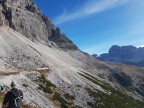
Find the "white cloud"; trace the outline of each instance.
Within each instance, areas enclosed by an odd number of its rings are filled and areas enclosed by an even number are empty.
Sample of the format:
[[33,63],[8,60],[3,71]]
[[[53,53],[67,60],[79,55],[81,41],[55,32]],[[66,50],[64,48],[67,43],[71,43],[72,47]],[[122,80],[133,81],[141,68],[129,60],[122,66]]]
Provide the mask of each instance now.
[[88,0],[88,2],[84,3],[86,4],[74,10],[72,11],[74,12],[68,12],[68,14],[65,10],[63,14],[58,17],[54,20],[55,24],[58,24],[56,25],[63,23],[77,19],[89,16],[93,14],[97,14],[99,13],[115,7],[119,6],[128,2],[130,0]]
[[137,48],[142,47],[144,47],[144,43],[143,45],[138,45]]

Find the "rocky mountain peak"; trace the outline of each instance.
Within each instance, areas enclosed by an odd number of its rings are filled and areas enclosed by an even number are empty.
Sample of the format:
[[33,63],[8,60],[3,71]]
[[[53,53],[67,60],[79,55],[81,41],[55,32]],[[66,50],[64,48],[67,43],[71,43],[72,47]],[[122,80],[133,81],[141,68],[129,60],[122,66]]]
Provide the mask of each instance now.
[[4,1],[0,3],[0,26],[8,26],[20,33],[29,39],[33,41],[35,41],[40,42],[52,47],[58,47],[64,50],[78,50],[78,49],[73,43],[73,42],[68,39],[65,35],[61,34],[60,30],[56,27],[55,26],[48,17],[43,14],[42,13],[36,5],[33,0],[4,0]]
[[144,66],[143,64],[144,60],[144,48],[141,47],[139,48],[136,47],[131,45],[127,46],[121,46],[121,47],[117,45],[113,45],[109,50],[109,52],[107,53],[102,54],[98,57],[97,58],[101,60],[108,61],[116,62],[120,62],[128,64],[132,64],[138,66]]
[[37,6],[36,5],[33,1],[34,0],[5,0],[7,5],[20,8],[20,9],[27,10],[34,13],[41,13]]
[[118,57],[131,58],[136,55],[136,54],[138,51],[139,50],[135,47],[130,45],[131,46],[123,46],[121,47],[117,45],[115,45],[111,47],[109,51],[109,55],[113,57]]
[[121,47],[117,45],[113,45],[109,50],[109,54],[111,54],[113,56],[118,56],[119,55],[120,57],[120,52],[119,52],[121,48],[119,48]]

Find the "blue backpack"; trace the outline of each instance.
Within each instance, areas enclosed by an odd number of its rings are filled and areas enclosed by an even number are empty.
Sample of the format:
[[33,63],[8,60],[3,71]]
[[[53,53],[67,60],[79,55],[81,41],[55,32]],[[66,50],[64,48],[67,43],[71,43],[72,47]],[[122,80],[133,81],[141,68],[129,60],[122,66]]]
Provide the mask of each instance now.
[[0,91],[1,93],[4,89],[2,85],[0,85]]
[[0,0],[0,3],[4,3],[8,1],[6,0]]

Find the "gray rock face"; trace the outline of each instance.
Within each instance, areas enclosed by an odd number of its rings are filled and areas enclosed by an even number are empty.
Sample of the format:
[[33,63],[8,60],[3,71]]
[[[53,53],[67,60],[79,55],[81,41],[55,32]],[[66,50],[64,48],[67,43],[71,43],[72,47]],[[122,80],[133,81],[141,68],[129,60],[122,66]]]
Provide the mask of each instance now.
[[66,51],[68,49],[71,50],[69,49],[77,50],[78,49],[77,46],[73,45],[73,42],[66,37],[65,35],[60,33],[60,29],[58,28],[57,27],[55,31],[53,28],[52,33],[52,35],[48,38],[49,40],[54,42],[61,48],[65,50],[66,47]]
[[48,45],[51,45],[51,42],[54,42],[59,48],[73,50],[78,50],[78,48],[65,36],[61,34],[60,30],[56,27],[52,23],[49,18],[42,14],[41,12],[33,1],[34,0],[6,0],[8,1],[4,3],[0,3],[0,26],[4,25],[8,26],[7,25],[23,35],[29,39],[33,41],[36,41],[44,43]]
[[115,45],[111,47],[109,51],[109,53],[106,53],[102,54],[98,57],[97,58],[101,60],[107,61],[118,62],[124,63],[132,65],[140,66],[144,66],[144,48],[137,48],[133,46],[124,46],[120,47],[120,46]]
[[120,47],[120,46],[115,45],[111,47],[109,51],[109,56],[114,57],[127,58],[133,58],[136,54],[137,56],[138,50],[136,47],[132,46],[124,46]]

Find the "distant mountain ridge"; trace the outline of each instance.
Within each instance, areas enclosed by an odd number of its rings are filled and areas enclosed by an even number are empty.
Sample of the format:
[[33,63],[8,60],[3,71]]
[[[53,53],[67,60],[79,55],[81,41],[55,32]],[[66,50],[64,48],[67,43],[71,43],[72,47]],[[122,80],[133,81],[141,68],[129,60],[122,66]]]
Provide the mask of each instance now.
[[109,50],[109,52],[107,53],[102,54],[99,56],[92,55],[94,56],[94,57],[104,61],[116,62],[120,62],[126,64],[132,65],[139,66],[143,67],[144,65],[144,47],[140,47],[138,48],[134,46],[128,45],[130,46],[121,46],[121,47],[117,45],[113,45]]

